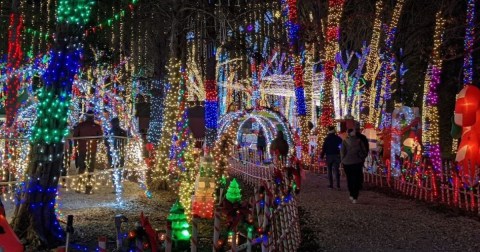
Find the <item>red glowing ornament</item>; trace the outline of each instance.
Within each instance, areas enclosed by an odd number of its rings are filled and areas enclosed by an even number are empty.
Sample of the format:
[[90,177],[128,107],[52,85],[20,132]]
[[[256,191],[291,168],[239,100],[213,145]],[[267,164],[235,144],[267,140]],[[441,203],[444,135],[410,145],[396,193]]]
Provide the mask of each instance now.
[[454,119],[456,124],[462,127],[462,136],[456,156],[456,161],[461,167],[460,173],[474,178],[478,173],[477,168],[480,164],[480,90],[477,86],[467,85],[458,94],[455,106],[455,115]]
[[463,88],[458,95],[455,106],[455,123],[460,126],[465,127],[474,125],[477,120],[476,115],[477,111],[480,106],[480,91],[478,87],[470,85]]

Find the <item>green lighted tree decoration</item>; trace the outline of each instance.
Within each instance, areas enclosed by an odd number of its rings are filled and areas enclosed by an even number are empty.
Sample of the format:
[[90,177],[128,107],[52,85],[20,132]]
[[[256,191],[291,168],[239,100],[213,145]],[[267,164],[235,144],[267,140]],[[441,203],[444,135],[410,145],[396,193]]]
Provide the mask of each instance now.
[[239,185],[235,178],[230,182],[230,184],[227,190],[226,197],[227,200],[232,203],[236,203],[241,201],[241,191],[239,187]]
[[187,217],[185,213],[185,210],[179,201],[177,200],[173,205],[171,209],[170,210],[169,215],[167,219],[169,221],[172,223],[172,235],[174,240],[179,240],[186,241],[190,239],[189,224],[187,220]]

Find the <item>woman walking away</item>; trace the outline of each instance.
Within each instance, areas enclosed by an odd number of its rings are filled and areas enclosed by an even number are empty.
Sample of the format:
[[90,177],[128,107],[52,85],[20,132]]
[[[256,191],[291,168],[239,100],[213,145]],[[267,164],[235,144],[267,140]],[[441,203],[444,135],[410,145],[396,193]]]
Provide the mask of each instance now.
[[354,129],[350,129],[347,131],[348,135],[347,137],[343,142],[341,148],[341,163],[342,163],[347,177],[347,181],[348,187],[350,194],[350,199],[354,204],[357,203],[359,192],[362,188],[363,180],[363,166],[366,158],[368,154],[367,148],[359,137],[358,138]]

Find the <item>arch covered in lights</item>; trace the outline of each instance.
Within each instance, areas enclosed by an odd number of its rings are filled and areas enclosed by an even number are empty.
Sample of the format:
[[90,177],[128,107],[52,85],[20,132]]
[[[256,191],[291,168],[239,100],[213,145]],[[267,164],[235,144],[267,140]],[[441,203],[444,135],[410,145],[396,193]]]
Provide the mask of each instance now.
[[285,139],[288,143],[291,151],[294,147],[292,131],[285,117],[281,114],[277,112],[267,108],[243,110],[228,113],[221,117],[219,121],[219,125],[218,129],[217,138],[224,134],[227,129],[234,121],[238,121],[239,125],[237,131],[237,143],[241,135],[240,131],[245,123],[252,119],[256,121],[265,134],[267,142],[267,147],[266,151],[268,156],[269,156],[270,145],[271,141],[275,138],[277,130],[281,130],[284,134]]

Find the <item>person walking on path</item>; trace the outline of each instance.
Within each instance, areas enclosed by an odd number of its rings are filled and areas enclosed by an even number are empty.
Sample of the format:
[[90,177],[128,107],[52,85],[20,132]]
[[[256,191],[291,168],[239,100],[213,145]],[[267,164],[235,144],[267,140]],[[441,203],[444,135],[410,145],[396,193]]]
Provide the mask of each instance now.
[[263,162],[264,158],[264,156],[266,145],[266,139],[263,133],[264,132],[260,130],[257,137],[257,150],[260,157],[260,162]]
[[363,134],[361,132],[360,125],[357,121],[356,125],[356,129],[355,130],[357,138],[359,138],[366,147],[367,149],[367,155],[369,151],[369,141],[367,137]]
[[273,157],[274,156],[278,156],[283,163],[286,162],[289,150],[289,146],[287,142],[284,138],[283,132],[281,131],[277,131],[277,135],[275,139],[272,142],[270,146],[270,151]]
[[[97,151],[97,147],[98,137],[102,137],[103,133],[101,126],[94,121],[94,112],[90,110],[86,113],[85,121],[80,123],[75,127],[73,137],[76,138],[81,138],[76,140],[77,149],[78,153],[76,165],[78,169],[78,174],[84,174],[88,167],[88,173],[94,172],[96,155]],[[91,175],[88,175],[85,187],[85,193],[90,194],[92,190],[93,186],[91,180]],[[83,180],[80,184],[84,184]]]
[[339,169],[340,163],[340,148],[342,143],[342,139],[335,133],[335,126],[328,126],[328,134],[325,138],[323,144],[321,154],[321,159],[324,159],[326,155],[326,161],[328,170],[329,186],[328,186],[331,190],[333,187],[333,173],[335,173],[337,190],[340,190],[340,173]]
[[[364,160],[364,164],[362,166],[362,170],[365,165],[365,160],[368,156],[370,153],[369,141],[367,137],[363,134],[361,133],[360,124],[359,122],[356,122],[355,127],[356,125],[356,137],[360,139],[364,146],[366,146],[366,156]],[[361,176],[361,185],[363,185],[363,176]],[[362,189],[361,187],[360,189]]]
[[348,133],[347,139],[343,140],[340,153],[341,155],[341,162],[343,165],[347,179],[348,188],[350,193],[350,199],[354,204],[357,203],[359,192],[362,188],[363,184],[363,166],[366,158],[368,154],[367,148],[364,144],[362,140],[358,137],[354,129],[350,129],[346,132]]
[[[110,122],[111,128],[109,132],[109,137],[105,141],[107,149],[109,166],[112,168],[116,168],[121,167],[122,169],[124,165],[125,149],[127,141],[126,136],[127,138],[127,132],[120,127],[120,121],[118,117],[114,117]],[[109,144],[112,143],[112,146]]]

